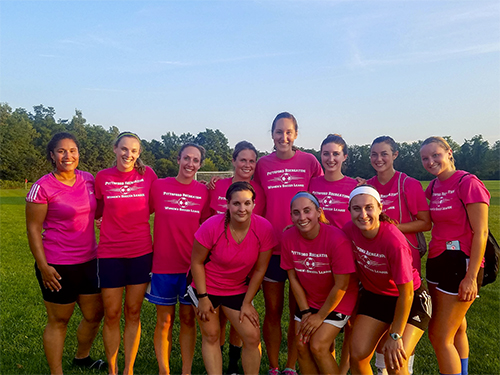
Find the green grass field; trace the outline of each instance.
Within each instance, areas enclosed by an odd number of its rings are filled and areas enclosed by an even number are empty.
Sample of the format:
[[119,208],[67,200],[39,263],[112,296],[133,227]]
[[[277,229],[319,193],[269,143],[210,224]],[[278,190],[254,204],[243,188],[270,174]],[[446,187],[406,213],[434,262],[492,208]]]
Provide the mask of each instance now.
[[[46,320],[45,308],[34,273],[34,261],[28,246],[25,230],[24,205],[25,190],[0,190],[0,227],[1,241],[0,264],[0,327],[1,333],[0,374],[44,374],[49,372],[43,352],[42,335]],[[481,296],[473,305],[468,314],[468,332],[470,343],[470,374],[500,374],[500,280],[481,290]],[[156,319],[155,307],[151,304],[145,301],[142,312],[142,339],[135,367],[136,374],[158,374],[153,344],[153,336]],[[425,333],[417,348],[414,369],[414,374],[438,374],[438,369],[433,350]],[[71,367],[71,363],[76,347],[76,328],[81,316],[77,308],[68,328],[63,363],[65,373],[90,374],[95,372],[85,372]],[[500,181],[487,181],[486,185],[492,195],[490,213],[490,228],[497,239],[500,239]],[[198,339],[193,367],[193,374],[201,374],[205,373],[201,352],[201,337]],[[171,358],[171,373],[179,373],[181,369],[180,350],[175,338]],[[91,355],[98,358],[105,358],[101,334],[96,339]],[[255,304],[261,315],[261,322],[264,313],[263,306],[262,293],[258,293]],[[283,339],[280,361],[281,367],[286,363],[286,343]],[[267,373],[268,362],[263,344],[263,354],[261,373]],[[283,318],[283,327],[289,318],[286,311]],[[123,356],[120,355],[120,368],[123,368]],[[178,330],[174,330],[174,337],[178,337]]]

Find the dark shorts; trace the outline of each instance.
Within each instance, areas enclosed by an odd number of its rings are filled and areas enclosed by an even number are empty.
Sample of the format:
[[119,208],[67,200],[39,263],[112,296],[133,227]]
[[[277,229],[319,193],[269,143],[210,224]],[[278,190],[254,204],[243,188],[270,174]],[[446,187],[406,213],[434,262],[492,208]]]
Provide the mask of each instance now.
[[99,286],[102,288],[114,288],[123,287],[127,285],[136,285],[150,282],[150,275],[152,264],[152,253],[134,258],[102,258],[98,259],[98,274]]
[[37,279],[41,289],[44,301],[59,304],[68,304],[76,302],[79,295],[86,295],[99,294],[100,290],[97,279],[97,260],[95,259],[88,262],[74,265],[62,265],[48,264],[54,267],[61,277],[59,281],[61,288],[58,292],[45,288],[40,271],[35,262],[35,271]]
[[264,281],[273,282],[285,282],[288,278],[287,271],[283,270],[280,266],[281,255],[272,255],[267,269],[265,274]]
[[[452,295],[458,295],[459,286],[466,274],[469,263],[469,257],[463,252],[459,250],[445,250],[443,253],[436,257],[427,260],[426,269],[426,279],[429,284],[435,285],[438,290],[444,293]],[[482,282],[484,270],[481,267],[477,277],[478,293]]]
[[[332,325],[340,329],[342,329],[347,323],[350,317],[350,315],[346,315],[335,311],[333,311],[324,319],[324,323]],[[302,315],[298,309],[296,309],[294,315],[294,320],[300,322],[301,322],[302,316]],[[318,313],[319,309],[314,308],[310,308],[311,313],[314,314]]]
[[[398,297],[376,294],[366,290],[362,289],[360,293],[359,305],[357,315],[365,315],[373,318],[388,324],[393,322],[396,305]],[[414,291],[414,297],[407,323],[416,327],[424,331],[427,329],[432,313],[432,305],[431,298],[425,287],[422,284],[418,289]]]
[[[214,308],[215,309],[221,305],[234,310],[239,311],[241,310],[241,307],[245,297],[246,293],[241,294],[229,296],[218,296],[209,294],[208,296]],[[192,286],[188,286],[187,291],[185,298],[194,306],[197,307],[199,301],[196,295],[197,291]]]
[[146,290],[145,299],[154,304],[168,306],[176,305],[178,300],[181,304],[188,305],[191,303],[184,298],[186,291],[186,273],[174,274],[157,274],[153,273],[151,277],[151,281]]

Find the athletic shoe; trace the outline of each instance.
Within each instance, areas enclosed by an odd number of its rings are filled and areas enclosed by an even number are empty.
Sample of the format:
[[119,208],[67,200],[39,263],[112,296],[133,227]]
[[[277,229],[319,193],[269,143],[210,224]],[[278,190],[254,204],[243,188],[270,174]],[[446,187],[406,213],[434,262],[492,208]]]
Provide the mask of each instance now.
[[286,375],[297,375],[297,374],[296,370],[289,368],[285,368],[282,372],[281,374]]
[[269,368],[268,375],[279,375],[281,374],[278,368],[271,368],[270,370]]
[[106,362],[101,359],[94,360],[89,356],[81,359],[74,358],[73,361],[73,365],[76,366],[83,368],[95,370],[107,370],[108,366]]

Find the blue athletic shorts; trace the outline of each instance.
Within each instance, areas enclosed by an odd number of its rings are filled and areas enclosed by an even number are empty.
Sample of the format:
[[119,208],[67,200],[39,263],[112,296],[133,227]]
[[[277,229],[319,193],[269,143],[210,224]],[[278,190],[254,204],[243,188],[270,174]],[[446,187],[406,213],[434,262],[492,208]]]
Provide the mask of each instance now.
[[145,295],[145,299],[154,304],[168,306],[176,305],[178,300],[182,304],[187,305],[191,304],[189,300],[185,299],[186,289],[186,274],[183,273],[179,274],[157,274],[153,273]]
[[98,259],[98,274],[99,286],[102,288],[114,288],[123,287],[127,285],[136,285],[150,282],[150,276],[152,264],[152,253],[149,253],[142,256],[131,258],[102,258]]

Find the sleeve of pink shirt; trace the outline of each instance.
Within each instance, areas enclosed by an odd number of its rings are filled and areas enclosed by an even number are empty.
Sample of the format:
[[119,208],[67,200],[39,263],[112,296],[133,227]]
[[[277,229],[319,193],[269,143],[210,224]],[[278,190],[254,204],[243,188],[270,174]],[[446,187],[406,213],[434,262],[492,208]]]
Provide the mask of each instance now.
[[491,196],[489,192],[486,188],[484,184],[474,175],[470,174],[465,176],[462,180],[459,185],[459,198],[463,201],[465,205],[473,203],[485,203],[489,206]]
[[46,192],[43,186],[41,186],[40,181],[39,179],[35,184],[33,184],[29,192],[28,193],[26,200],[28,202],[40,204],[48,204],[48,197]]
[[419,211],[429,211],[429,207],[427,201],[426,196],[423,190],[422,186],[419,181],[410,177],[405,180],[404,187],[404,191],[410,212],[412,216],[416,216]]
[[396,227],[391,224],[387,224],[395,227],[393,228],[386,227],[391,230],[392,234],[387,233],[383,240],[387,241],[386,249],[388,249],[386,255],[389,267],[394,281],[396,285],[405,284],[413,280],[413,272],[411,251],[404,236]]
[[204,205],[201,212],[200,219],[200,223],[202,223],[206,221],[210,216],[211,218],[210,205],[210,200],[208,188],[204,185],[201,186],[203,186],[205,190],[203,191],[204,197],[203,202],[204,200]]
[[220,215],[215,215],[205,221],[195,233],[195,239],[203,246],[208,249],[210,249],[213,247],[215,239],[214,232],[220,223]]
[[102,175],[105,172],[101,171],[97,173],[95,180],[95,198],[99,200],[103,198],[100,186]]

